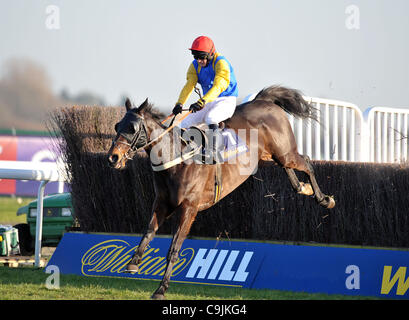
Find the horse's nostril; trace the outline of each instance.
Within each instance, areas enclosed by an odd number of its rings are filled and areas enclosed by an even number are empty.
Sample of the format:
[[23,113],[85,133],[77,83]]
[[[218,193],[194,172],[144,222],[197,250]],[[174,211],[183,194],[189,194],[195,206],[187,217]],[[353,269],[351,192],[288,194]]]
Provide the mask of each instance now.
[[109,156],[108,158],[108,162],[111,164],[115,164],[118,160],[118,156],[114,154],[114,155]]

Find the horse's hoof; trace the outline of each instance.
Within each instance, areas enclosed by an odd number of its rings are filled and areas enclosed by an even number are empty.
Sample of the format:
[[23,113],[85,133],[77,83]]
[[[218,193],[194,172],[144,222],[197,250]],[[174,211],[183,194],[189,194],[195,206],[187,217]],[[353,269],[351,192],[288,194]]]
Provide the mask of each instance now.
[[314,194],[314,192],[311,185],[308,183],[300,182],[301,187],[301,191],[297,192],[300,194],[306,195],[309,196]]
[[165,294],[154,293],[151,297],[152,300],[166,300],[165,296],[163,295]]
[[331,196],[324,196],[324,198],[318,203],[322,206],[328,209],[331,209],[335,207],[335,201],[333,197]]
[[327,196],[328,199],[326,200],[328,201],[327,208],[330,209],[334,208],[335,206],[335,201],[333,197],[331,196]]
[[138,265],[133,264],[129,264],[126,266],[126,270],[123,271],[123,273],[126,273],[133,274],[137,273],[139,269],[138,266]]

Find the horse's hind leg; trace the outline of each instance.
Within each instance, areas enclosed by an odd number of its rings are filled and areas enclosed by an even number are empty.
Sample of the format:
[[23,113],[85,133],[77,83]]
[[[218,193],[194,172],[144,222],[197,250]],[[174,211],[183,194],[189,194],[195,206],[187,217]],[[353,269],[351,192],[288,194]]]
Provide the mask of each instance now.
[[310,162],[310,161],[309,157],[304,155],[302,158],[303,158],[306,165],[308,169],[306,173],[309,175],[309,179],[311,183],[312,187],[314,191],[315,197],[317,201],[320,205],[329,209],[333,208],[335,205],[335,201],[333,197],[331,196],[326,195],[323,193],[321,191],[316,180],[314,170]]
[[[309,195],[314,194],[316,201],[322,206],[326,208],[333,208],[335,205],[335,200],[330,196],[323,194],[319,187],[315,177],[315,173],[308,157],[309,156],[302,156],[297,153],[295,153],[282,158],[278,160],[284,167],[289,177],[291,183],[294,189],[299,193]],[[304,172],[308,175],[311,185],[299,182],[297,177],[293,169]],[[313,194],[310,189],[312,186]]]
[[293,188],[297,193],[307,195],[313,195],[314,193],[313,189],[309,183],[300,182],[293,169],[291,168],[285,168],[285,170],[289,178],[291,184]]

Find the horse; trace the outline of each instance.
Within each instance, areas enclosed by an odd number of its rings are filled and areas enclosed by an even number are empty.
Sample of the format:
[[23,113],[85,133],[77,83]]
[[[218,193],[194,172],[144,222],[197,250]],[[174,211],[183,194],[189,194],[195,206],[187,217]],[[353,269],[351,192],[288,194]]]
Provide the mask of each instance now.
[[[258,163],[265,161],[272,161],[284,168],[295,192],[314,197],[318,204],[329,209],[335,206],[334,197],[323,194],[319,187],[309,158],[298,153],[294,135],[286,113],[305,119],[309,118],[317,120],[313,113],[313,107],[303,99],[302,94],[297,90],[279,86],[270,86],[261,90],[253,100],[237,106],[234,115],[224,122],[225,128],[236,130],[254,130],[257,134],[255,141],[251,141],[250,134],[246,134],[245,141],[251,152],[256,155],[256,163],[251,165],[251,161],[240,161],[226,162],[219,165],[184,161],[163,170],[153,170],[153,180],[155,195],[151,218],[146,232],[141,239],[139,246],[127,266],[125,272],[136,273],[146,248],[163,222],[174,213],[180,216],[177,230],[174,234],[167,256],[167,263],[165,273],[159,286],[153,294],[151,299],[164,299],[169,284],[173,266],[176,262],[183,243],[189,232],[198,212],[207,209],[215,204],[215,181],[219,169],[223,181],[217,201],[229,194],[245,181],[257,168]],[[147,99],[138,107],[134,107],[128,98],[125,103],[126,113],[122,120],[115,125],[116,135],[107,154],[109,165],[114,169],[124,169],[128,160],[132,159],[137,150],[144,149],[149,157],[154,148],[165,147],[163,144],[175,143],[178,138],[172,134],[167,140],[157,135],[152,141],[147,139],[155,132],[163,132],[167,127],[161,123],[161,118]],[[309,183],[300,182],[294,170],[306,173],[309,179]]]

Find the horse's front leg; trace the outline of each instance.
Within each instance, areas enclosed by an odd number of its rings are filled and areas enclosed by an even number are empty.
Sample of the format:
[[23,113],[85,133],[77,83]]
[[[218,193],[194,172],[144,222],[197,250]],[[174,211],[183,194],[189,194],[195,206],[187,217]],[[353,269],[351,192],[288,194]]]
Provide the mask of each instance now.
[[179,227],[174,235],[171,246],[170,246],[167,257],[167,264],[165,273],[160,285],[157,289],[152,296],[152,299],[159,299],[161,300],[165,298],[164,295],[168,288],[173,266],[178,259],[179,253],[183,243],[190,231],[190,229],[196,217],[198,211],[197,206],[191,204],[183,203],[178,207],[177,212],[180,213],[180,218]]
[[168,215],[168,211],[166,207],[160,206],[155,199],[153,213],[147,231],[142,238],[139,245],[130,262],[127,264],[125,272],[130,273],[136,273],[138,270],[138,266],[142,259],[143,254],[146,248],[151,241],[154,237],[158,229]]

